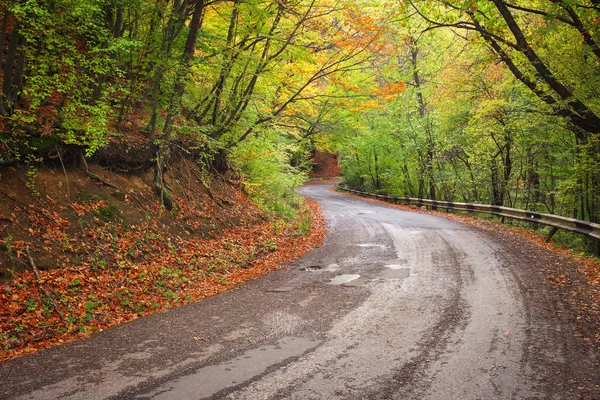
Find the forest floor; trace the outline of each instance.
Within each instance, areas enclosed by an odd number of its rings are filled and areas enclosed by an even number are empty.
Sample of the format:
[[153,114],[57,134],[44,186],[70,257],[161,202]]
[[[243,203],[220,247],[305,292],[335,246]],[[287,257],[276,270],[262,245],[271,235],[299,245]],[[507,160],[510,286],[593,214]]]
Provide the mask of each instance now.
[[276,269],[321,243],[325,235],[325,224],[318,205],[308,201],[302,204],[294,220],[285,220],[262,213],[245,194],[236,178],[203,174],[193,163],[183,160],[176,176],[169,176],[167,182],[178,207],[171,212],[162,208],[152,190],[152,171],[131,175],[113,173],[97,165],[90,164],[87,171],[48,166],[32,171],[23,167],[11,166],[0,170],[0,362],[83,337],[118,324],[217,294]]
[[573,335],[580,338],[585,343],[592,344],[600,353],[600,261],[595,257],[574,252],[570,248],[561,245],[552,240],[546,242],[546,236],[536,231],[517,226],[513,226],[470,215],[451,213],[440,211],[421,209],[415,206],[391,204],[381,200],[366,198],[344,192],[344,195],[381,204],[406,211],[431,214],[453,220],[485,230],[494,232],[497,237],[504,236],[509,240],[511,236],[519,236],[528,240],[534,244],[571,259],[572,263],[557,262],[553,259],[540,260],[545,267],[543,273],[548,281],[556,290],[556,295],[560,300],[556,307],[564,314],[564,318],[569,319],[573,325],[587,325],[586,334],[574,330]]

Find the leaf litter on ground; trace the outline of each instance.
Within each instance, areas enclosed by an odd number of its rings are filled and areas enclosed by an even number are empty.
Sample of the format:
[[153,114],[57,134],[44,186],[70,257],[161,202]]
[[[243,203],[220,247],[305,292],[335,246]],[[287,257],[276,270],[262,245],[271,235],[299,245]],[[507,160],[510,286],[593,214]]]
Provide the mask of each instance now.
[[[90,335],[118,324],[215,295],[280,268],[323,242],[326,232],[326,225],[319,204],[306,200],[293,222],[248,215],[241,208],[233,215],[218,217],[238,220],[231,228],[219,228],[213,224],[218,234],[208,238],[201,235],[174,236],[165,234],[169,227],[158,218],[149,218],[135,227],[100,221],[107,204],[102,201],[72,204],[70,209],[82,219],[94,220],[81,225],[80,234],[87,240],[78,240],[69,231],[73,227],[50,207],[61,208],[50,199],[45,207],[30,205],[27,211],[31,219],[30,234],[44,250],[58,261],[60,268],[33,270],[36,261],[31,257],[32,266],[11,281],[0,284],[0,362]],[[182,209],[177,215],[177,219],[195,229],[202,228],[198,218],[217,215],[208,201],[200,209],[180,200]],[[13,241],[10,245],[16,259],[26,259],[31,241]]]

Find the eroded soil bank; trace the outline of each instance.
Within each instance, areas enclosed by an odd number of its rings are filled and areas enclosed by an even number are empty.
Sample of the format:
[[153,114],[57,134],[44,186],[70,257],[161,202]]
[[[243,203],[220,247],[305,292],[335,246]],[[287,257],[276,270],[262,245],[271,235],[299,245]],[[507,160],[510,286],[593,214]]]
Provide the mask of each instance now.
[[12,166],[0,170],[0,361],[31,353],[40,349],[71,341],[120,323],[217,294],[248,280],[265,274],[322,242],[325,228],[318,204],[305,202],[294,220],[286,220],[265,216],[245,194],[235,176],[212,176],[204,173],[193,163],[183,160],[179,171],[169,174],[168,185],[178,206],[171,212],[162,207],[152,189],[152,172],[123,175],[90,164],[88,170],[45,167],[35,170]]

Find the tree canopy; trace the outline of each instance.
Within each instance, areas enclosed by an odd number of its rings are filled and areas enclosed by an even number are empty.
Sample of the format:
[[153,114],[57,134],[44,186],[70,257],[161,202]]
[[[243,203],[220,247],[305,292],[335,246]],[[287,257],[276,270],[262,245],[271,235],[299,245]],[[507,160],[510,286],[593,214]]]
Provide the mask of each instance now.
[[111,152],[110,163],[122,169],[151,164],[155,169],[155,189],[166,206],[174,206],[163,177],[175,151],[218,173],[233,167],[241,171],[249,188],[264,197],[284,195],[302,180],[310,152],[316,148],[339,152],[346,182],[351,186],[383,193],[514,206],[599,222],[600,210],[600,32],[600,3],[595,0],[507,1],[455,0],[212,0],[6,0],[1,3],[2,17],[0,32],[2,86],[0,100],[0,165],[19,159],[31,163],[57,152],[75,159]]

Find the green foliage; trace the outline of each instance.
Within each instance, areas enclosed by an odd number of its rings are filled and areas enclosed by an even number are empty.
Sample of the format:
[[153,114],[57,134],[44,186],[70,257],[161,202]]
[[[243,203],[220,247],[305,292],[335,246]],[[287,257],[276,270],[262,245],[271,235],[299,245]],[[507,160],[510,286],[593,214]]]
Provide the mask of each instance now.
[[[597,60],[589,43],[581,40],[581,32],[554,17],[566,18],[565,8],[574,4],[560,2],[548,3],[532,2],[530,7],[548,15],[514,12],[517,24],[540,60],[537,64],[520,52],[505,44],[516,40],[493,2],[454,2],[419,1],[408,3],[406,13],[417,9],[429,19],[414,18],[392,27],[388,38],[397,48],[397,65],[388,75],[395,73],[407,83],[406,91],[380,109],[365,110],[358,115],[348,116],[343,110],[335,112],[342,128],[333,142],[340,154],[346,184],[358,188],[395,195],[503,205],[595,221],[600,221],[600,143],[597,132],[576,126],[558,92],[555,88],[563,84],[592,116],[600,114],[600,96],[595,88],[600,78]],[[475,21],[485,19],[484,29],[495,34],[505,52],[502,59],[482,33],[445,29],[443,24],[455,24],[461,21]],[[578,7],[574,10],[594,41],[599,42],[588,10]],[[591,246],[570,237],[566,240],[572,247]],[[544,64],[557,82],[553,82],[539,66]],[[514,73],[516,68],[524,73],[525,80]],[[526,84],[526,79],[536,82],[533,88]]]
[[102,207],[98,208],[98,210],[95,214],[101,218],[102,220],[107,221],[119,214],[119,211],[117,207],[113,204],[108,204],[104,207]]
[[92,301],[88,301],[87,303],[86,301],[85,307],[86,309],[89,314],[92,314],[95,309],[101,305],[101,303],[100,302]]
[[[267,211],[291,217],[298,204],[295,188],[305,180],[309,147],[338,150],[346,182],[351,186],[389,194],[498,204],[566,215],[596,221],[600,218],[600,143],[596,129],[582,127],[579,120],[600,115],[597,14],[593,7],[582,7],[572,2],[529,2],[534,12],[509,10],[523,36],[519,39],[496,2],[478,0],[397,2],[389,0],[341,2],[299,0],[283,7],[276,1],[215,2],[195,14],[190,2],[135,0],[27,0],[5,2],[9,20],[5,49],[8,56],[11,38],[16,38],[11,79],[18,98],[2,109],[4,128],[0,136],[0,166],[18,159],[31,165],[30,187],[34,191],[35,166],[57,143],[81,148],[89,156],[112,141],[125,141],[135,147],[140,140],[157,146],[156,164],[168,163],[171,147],[218,172],[230,165],[241,172],[247,192]],[[169,208],[172,200],[158,179],[163,206]],[[110,207],[98,211],[102,219],[115,217]],[[202,25],[192,26],[192,15],[201,15]]]
[[[159,148],[154,158],[158,170],[170,162],[169,151],[176,146],[182,153],[219,172],[229,168],[229,161],[245,174],[249,192],[269,211],[290,215],[297,202],[292,189],[303,180],[300,170],[308,170],[308,153],[305,147],[296,144],[323,131],[328,108],[320,96],[329,91],[331,80],[358,69],[373,54],[370,48],[378,34],[377,29],[356,22],[357,10],[347,12],[326,0],[302,0],[281,6],[278,1],[196,2],[133,0],[25,0],[6,2],[2,9],[8,17],[5,45],[8,54],[11,40],[16,40],[12,63],[13,74],[3,78],[16,93],[14,100],[0,106],[5,129],[0,134],[0,147],[11,150],[0,157],[0,166],[31,154],[45,158],[56,145],[81,149],[87,157],[113,142],[123,142],[134,150],[142,140]],[[165,208],[176,207],[158,173],[155,186]],[[45,140],[51,147],[36,145]]]
[[309,235],[312,224],[311,219],[309,214],[308,214],[304,216],[303,216],[296,226],[296,229],[292,236],[304,236]]
[[[106,144],[111,133],[108,126],[112,88],[98,92],[98,78],[105,75],[120,76],[118,68],[105,49],[109,34],[101,18],[101,2],[91,0],[77,1],[61,1],[50,4],[36,0],[12,3],[10,11],[19,22],[19,31],[26,44],[22,50],[25,54],[27,78],[22,93],[29,106],[17,110],[9,117],[14,133],[40,135],[49,135],[65,143],[84,146],[90,154]],[[37,126],[37,132],[31,130],[32,126]]]
[[269,212],[281,215],[289,219],[293,218],[299,203],[298,195],[295,190],[297,186],[303,183],[306,178],[305,173],[298,168],[291,166],[290,160],[299,147],[291,140],[282,138],[277,130],[273,128],[262,132],[261,136],[247,140],[235,148],[233,155],[233,164],[243,173],[245,189],[261,208]]
[[25,300],[26,310],[28,312],[33,312],[36,310],[37,306],[37,302],[34,300],[27,300],[26,302]]

